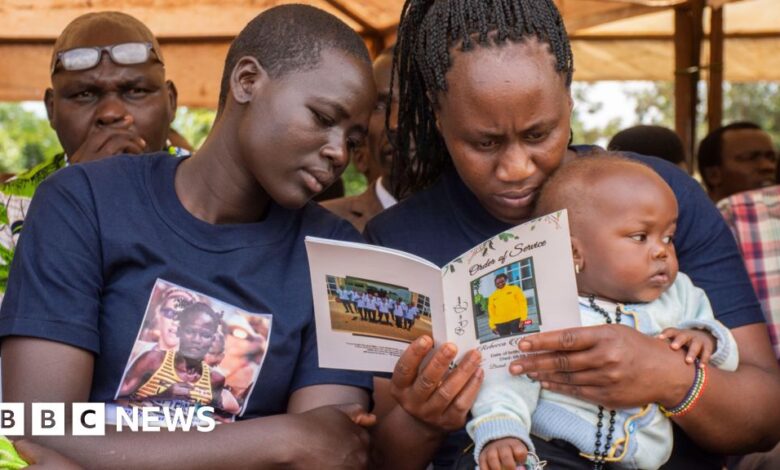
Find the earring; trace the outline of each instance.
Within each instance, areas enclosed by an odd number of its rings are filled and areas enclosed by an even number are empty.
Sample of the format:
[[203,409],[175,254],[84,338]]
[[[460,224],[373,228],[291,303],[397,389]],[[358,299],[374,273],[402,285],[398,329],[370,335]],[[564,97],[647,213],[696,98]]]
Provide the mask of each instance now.
[[577,264],[575,264],[575,274],[580,274],[580,266]]

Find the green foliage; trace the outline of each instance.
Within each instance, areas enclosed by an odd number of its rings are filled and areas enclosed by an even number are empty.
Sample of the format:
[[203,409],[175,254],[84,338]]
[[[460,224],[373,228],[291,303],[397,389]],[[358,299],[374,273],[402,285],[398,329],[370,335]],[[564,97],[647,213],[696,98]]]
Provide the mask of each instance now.
[[178,132],[192,145],[194,149],[198,149],[202,144],[209,132],[216,116],[216,111],[208,108],[195,108],[179,107],[174,121],[172,127]]
[[627,92],[628,97],[635,101],[634,109],[636,117],[636,122],[629,125],[642,124],[664,126],[670,128],[674,128],[674,82],[652,82],[648,88]]
[[366,178],[360,173],[357,170],[351,162],[342,175],[342,178],[344,182],[346,196],[350,196],[360,194],[366,190],[367,186]]
[[34,166],[50,156],[62,151],[57,136],[49,125],[48,120],[39,116],[34,112],[26,110],[18,103],[0,103],[0,172],[6,172],[17,173]]
[[588,85],[579,83],[572,87],[572,91],[573,99],[575,103],[571,118],[571,126],[573,137],[573,142],[579,144],[596,144],[601,140],[607,140],[621,129],[621,121],[620,117],[615,117],[608,121],[606,125],[600,126],[591,126],[587,124],[589,114],[593,114],[601,111],[603,107],[603,103],[590,101],[587,97]]
[[[723,91],[723,124],[742,120],[754,122],[769,133],[776,143],[780,143],[780,82],[730,83],[726,82]],[[639,122],[646,124],[658,124],[674,129],[674,84],[670,82],[655,82],[649,88],[636,92],[627,92],[628,96],[636,100],[635,111]],[[703,138],[708,132],[706,121],[707,99],[706,89],[702,81],[698,90],[700,102],[698,108],[697,139]]]
[[724,89],[724,124],[734,121],[741,120],[751,121],[756,123],[770,134],[776,144],[780,145],[780,82],[758,82],[756,83],[741,83],[725,84]]
[[[574,142],[591,144],[600,141],[605,143],[619,130],[639,124],[659,125],[674,129],[674,82],[646,82],[646,86],[638,88],[626,88],[614,99],[621,99],[633,108],[633,115],[625,122],[619,117],[612,118],[603,126],[588,126],[589,116],[602,110],[603,102],[595,102],[589,96],[589,91],[593,85],[580,83],[575,83],[572,89],[575,106],[572,115],[572,128],[574,136]],[[780,82],[730,83],[724,84],[723,125],[740,119],[754,122],[770,133],[776,143],[780,143]],[[706,121],[707,102],[706,83],[700,81],[697,123],[697,139],[701,139],[708,131]]]
[[[480,292],[475,291],[473,296],[474,306],[479,309],[478,315],[486,315],[488,312],[488,302],[489,298],[484,296]],[[476,289],[476,287],[473,288]]]

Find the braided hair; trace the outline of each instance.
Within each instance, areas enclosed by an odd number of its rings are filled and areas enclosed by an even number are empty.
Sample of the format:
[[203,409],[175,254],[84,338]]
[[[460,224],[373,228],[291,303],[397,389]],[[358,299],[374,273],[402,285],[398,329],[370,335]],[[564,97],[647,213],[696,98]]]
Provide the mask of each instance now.
[[[434,108],[436,93],[447,90],[446,74],[452,64],[449,49],[457,43],[463,52],[473,50],[475,45],[484,47],[507,41],[520,42],[532,36],[547,44],[555,60],[555,69],[564,76],[567,87],[571,84],[573,69],[573,58],[569,41],[561,16],[552,0],[406,0],[401,16],[393,63],[393,80],[398,79],[399,106],[398,131],[393,166],[394,194],[401,196],[426,188],[452,163],[444,142],[436,128]],[[412,157],[411,146],[415,148]]]

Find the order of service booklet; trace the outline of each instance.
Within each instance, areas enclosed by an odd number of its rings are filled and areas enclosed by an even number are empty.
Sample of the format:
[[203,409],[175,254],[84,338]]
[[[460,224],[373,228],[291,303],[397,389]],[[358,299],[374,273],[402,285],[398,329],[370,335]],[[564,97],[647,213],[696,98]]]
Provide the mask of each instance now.
[[563,210],[534,219],[503,232],[481,243],[442,267],[409,253],[372,245],[308,237],[306,244],[309,259],[320,367],[385,372],[391,372],[399,356],[413,340],[423,334],[432,336],[436,345],[452,341],[458,348],[458,358],[474,347],[482,352],[483,367],[490,369],[506,368],[507,364],[521,355],[517,345],[523,335],[544,331],[579,326],[580,320],[567,213]]

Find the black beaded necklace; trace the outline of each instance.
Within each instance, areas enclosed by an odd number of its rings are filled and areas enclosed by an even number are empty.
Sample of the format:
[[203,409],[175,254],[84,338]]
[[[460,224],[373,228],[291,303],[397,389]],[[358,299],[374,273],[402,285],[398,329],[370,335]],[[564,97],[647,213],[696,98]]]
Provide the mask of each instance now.
[[[610,410],[609,428],[606,436],[604,446],[602,452],[601,441],[605,407],[599,405],[599,409],[595,442],[594,459],[594,470],[602,470],[606,464],[606,459],[615,427],[615,422],[616,410]],[[591,308],[603,316],[607,324],[612,324],[613,321],[608,312],[595,303],[595,295],[589,295],[589,301]],[[621,324],[621,309],[619,305],[615,311],[615,318],[614,323]]]

